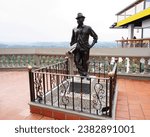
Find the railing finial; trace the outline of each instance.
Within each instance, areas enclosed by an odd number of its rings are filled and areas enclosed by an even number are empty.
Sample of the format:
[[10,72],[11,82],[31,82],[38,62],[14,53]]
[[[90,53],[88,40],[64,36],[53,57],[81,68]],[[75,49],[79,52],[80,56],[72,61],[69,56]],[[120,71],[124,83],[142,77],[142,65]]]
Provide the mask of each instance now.
[[30,65],[28,65],[28,70],[32,70],[32,66]]

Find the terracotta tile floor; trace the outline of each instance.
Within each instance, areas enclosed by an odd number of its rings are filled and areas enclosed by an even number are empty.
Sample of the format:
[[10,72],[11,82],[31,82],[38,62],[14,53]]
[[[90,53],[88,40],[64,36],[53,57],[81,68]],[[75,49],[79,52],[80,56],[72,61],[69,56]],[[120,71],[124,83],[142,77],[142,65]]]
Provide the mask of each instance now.
[[[10,71],[6,72],[4,71],[0,71],[0,120],[30,120],[54,120],[51,118],[36,114],[31,114],[29,108],[28,101],[29,103],[29,89],[28,72],[26,71]],[[124,79],[119,79],[118,82],[118,95],[116,113],[116,119],[119,120],[123,120],[134,119],[138,120],[143,119],[149,119],[150,121],[150,81],[143,81]]]
[[29,108],[28,101],[29,103],[29,89],[28,72],[26,71],[12,71],[6,72],[2,71],[1,73],[0,71],[0,119],[9,120],[21,120],[25,119],[30,120],[43,120],[52,119],[47,117],[46,117],[36,114],[31,114]]
[[131,80],[129,79],[119,79],[118,82],[118,95],[117,102],[116,115],[116,119],[130,119],[137,120],[150,119],[150,81]]

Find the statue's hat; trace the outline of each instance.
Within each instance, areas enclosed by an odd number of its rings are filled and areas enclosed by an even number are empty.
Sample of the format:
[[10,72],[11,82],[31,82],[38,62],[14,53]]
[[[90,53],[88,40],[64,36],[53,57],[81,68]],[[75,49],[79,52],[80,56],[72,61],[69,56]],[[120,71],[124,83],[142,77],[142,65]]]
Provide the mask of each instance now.
[[85,18],[85,15],[84,17],[82,13],[78,13],[76,19],[83,18]]

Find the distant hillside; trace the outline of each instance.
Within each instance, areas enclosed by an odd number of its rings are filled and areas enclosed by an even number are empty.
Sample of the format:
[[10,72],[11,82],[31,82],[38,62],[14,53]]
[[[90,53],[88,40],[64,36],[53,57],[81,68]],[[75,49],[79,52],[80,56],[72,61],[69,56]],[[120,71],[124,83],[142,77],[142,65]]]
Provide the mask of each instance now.
[[8,45],[6,44],[0,43],[0,49],[2,47],[3,49],[3,47],[7,48]]
[[[35,42],[31,43],[27,42],[23,42],[11,43],[6,42],[4,43],[0,43],[0,48],[65,48],[69,47],[69,42]],[[114,42],[99,42],[95,44],[94,47],[95,48],[109,48],[116,47],[116,43]]]

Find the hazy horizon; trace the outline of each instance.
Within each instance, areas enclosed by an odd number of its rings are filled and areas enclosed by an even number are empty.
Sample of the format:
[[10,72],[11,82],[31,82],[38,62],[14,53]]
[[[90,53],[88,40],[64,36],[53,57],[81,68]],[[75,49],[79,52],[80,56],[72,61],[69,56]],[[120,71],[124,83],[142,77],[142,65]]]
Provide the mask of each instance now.
[[[2,43],[0,41],[0,48],[69,48],[70,46],[70,42],[20,42],[22,43],[18,42],[20,43],[14,42],[15,43],[10,42]],[[102,42],[97,42],[94,46],[93,48],[107,48],[116,47],[117,45],[117,43],[115,42],[107,42],[109,41],[105,42],[103,41],[104,42],[100,41]]]

